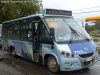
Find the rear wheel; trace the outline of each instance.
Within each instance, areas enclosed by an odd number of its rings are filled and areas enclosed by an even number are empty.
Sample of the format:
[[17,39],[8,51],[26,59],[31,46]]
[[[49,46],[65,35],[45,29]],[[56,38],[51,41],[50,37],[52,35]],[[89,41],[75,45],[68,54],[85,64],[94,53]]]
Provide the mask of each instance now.
[[0,45],[0,49],[2,49],[2,45]]
[[55,57],[51,56],[50,56],[47,61],[47,65],[49,70],[53,73],[57,73],[60,72],[59,66]]
[[12,52],[11,52],[13,56],[13,57],[17,57],[16,53],[14,49],[12,49]]

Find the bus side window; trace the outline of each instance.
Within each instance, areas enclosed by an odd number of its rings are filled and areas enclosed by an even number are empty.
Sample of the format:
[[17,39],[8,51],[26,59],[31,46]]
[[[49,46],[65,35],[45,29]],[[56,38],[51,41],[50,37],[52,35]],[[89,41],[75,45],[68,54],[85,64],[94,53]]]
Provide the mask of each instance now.
[[22,30],[23,29],[28,29],[28,21],[27,20],[23,20]]
[[15,39],[13,38],[14,30],[13,32],[14,24],[13,26],[14,23],[15,22],[11,23],[8,24],[11,24],[7,27],[8,31],[8,39]]
[[43,24],[42,31],[43,29],[42,33],[42,37],[43,43],[49,43],[47,42],[51,41],[51,36],[50,36],[46,27],[43,23],[42,26]]
[[15,32],[15,36],[14,39],[16,40],[20,40],[20,33],[19,35],[20,31],[19,30],[15,30],[17,31],[13,31]]
[[27,22],[28,24],[28,29],[32,29],[32,18],[27,20],[29,21]]
[[29,29],[32,29],[32,23],[29,23]]
[[17,21],[15,24],[15,29],[20,29],[20,21]]
[[28,31],[28,37],[29,41],[32,41],[32,31]]

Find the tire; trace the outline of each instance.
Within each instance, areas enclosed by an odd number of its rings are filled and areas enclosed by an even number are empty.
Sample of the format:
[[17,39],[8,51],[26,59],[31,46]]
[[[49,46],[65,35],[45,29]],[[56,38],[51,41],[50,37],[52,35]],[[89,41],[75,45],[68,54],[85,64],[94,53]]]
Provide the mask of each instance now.
[[11,53],[13,57],[17,58],[15,57],[17,57],[15,50],[13,49]]
[[0,49],[2,49],[2,45],[0,45]]
[[47,66],[49,70],[53,73],[59,73],[60,71],[60,70],[59,66],[55,57],[51,56],[47,59]]

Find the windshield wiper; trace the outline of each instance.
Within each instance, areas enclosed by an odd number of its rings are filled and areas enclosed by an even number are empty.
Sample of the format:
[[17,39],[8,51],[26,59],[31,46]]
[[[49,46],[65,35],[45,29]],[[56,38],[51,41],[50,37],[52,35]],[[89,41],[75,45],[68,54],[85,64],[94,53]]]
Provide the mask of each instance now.
[[90,41],[90,39],[81,33],[75,30],[75,32],[79,33],[80,34],[86,38],[85,40]]
[[[65,22],[71,30],[73,32],[79,36],[80,36],[79,34],[80,34],[86,38],[85,40],[90,41],[88,37],[87,37],[81,33],[75,30],[73,28],[68,25],[68,23],[63,19],[63,21],[65,21]],[[70,43],[72,42],[72,40],[70,40]],[[79,33],[79,34],[78,34]]]

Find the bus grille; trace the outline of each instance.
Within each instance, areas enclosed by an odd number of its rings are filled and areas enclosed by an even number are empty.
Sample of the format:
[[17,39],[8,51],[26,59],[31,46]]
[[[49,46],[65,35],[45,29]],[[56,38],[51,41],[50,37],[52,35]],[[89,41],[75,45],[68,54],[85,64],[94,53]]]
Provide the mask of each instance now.
[[79,57],[86,58],[92,56],[94,52],[93,52],[89,54],[78,55],[81,56]]
[[83,65],[86,66],[90,65],[90,63],[93,63],[94,59],[90,60],[92,61],[87,61],[83,62]]
[[86,66],[90,64],[92,62],[90,61],[86,62],[88,61],[84,62],[83,61],[84,66]]

